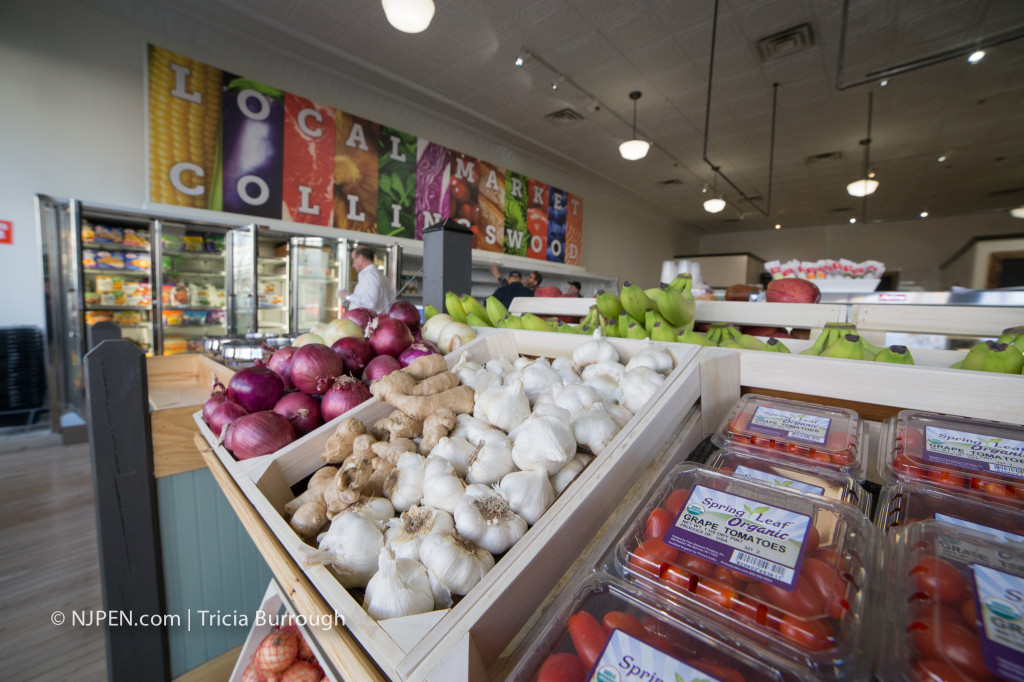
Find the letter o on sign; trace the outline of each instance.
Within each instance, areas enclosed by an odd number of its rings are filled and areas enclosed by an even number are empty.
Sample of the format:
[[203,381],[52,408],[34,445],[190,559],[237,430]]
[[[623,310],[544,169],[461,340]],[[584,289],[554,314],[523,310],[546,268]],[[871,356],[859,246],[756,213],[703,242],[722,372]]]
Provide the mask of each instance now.
[[[245,203],[252,206],[259,206],[265,203],[269,197],[269,187],[265,181],[257,176],[253,175],[245,175],[238,179],[236,186],[236,190],[240,199]],[[251,190],[254,185],[258,193],[254,195]]]
[[[237,104],[242,113],[248,118],[252,120],[259,121],[265,120],[270,114],[270,106],[265,96],[257,91],[252,89],[244,89],[239,92],[237,98]],[[257,103],[257,110],[253,111],[250,107],[251,102]]]
[[541,237],[537,235],[532,235],[530,241],[530,250],[536,252],[540,252],[543,247],[543,243]]

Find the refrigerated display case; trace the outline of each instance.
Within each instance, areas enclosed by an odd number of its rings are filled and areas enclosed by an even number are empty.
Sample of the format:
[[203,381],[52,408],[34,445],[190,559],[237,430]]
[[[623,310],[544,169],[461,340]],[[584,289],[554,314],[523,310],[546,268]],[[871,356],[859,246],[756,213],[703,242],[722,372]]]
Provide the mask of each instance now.
[[[398,243],[380,244],[344,238],[339,240],[340,246],[339,257],[342,288],[349,292],[353,291],[358,281],[358,274],[351,264],[351,254],[358,246],[369,246],[373,251],[374,265],[380,269],[384,277],[389,283],[397,299],[403,277],[403,249]],[[421,302],[410,299],[415,305]],[[402,296],[408,298],[403,291]]]
[[256,242],[255,274],[256,296],[256,328],[251,331],[263,334],[287,334],[290,328],[289,256],[290,248],[289,237],[258,230]]
[[290,267],[294,283],[291,328],[299,332],[307,331],[316,324],[325,323],[339,316],[340,264],[343,258],[341,240],[317,237],[292,237],[290,252]]

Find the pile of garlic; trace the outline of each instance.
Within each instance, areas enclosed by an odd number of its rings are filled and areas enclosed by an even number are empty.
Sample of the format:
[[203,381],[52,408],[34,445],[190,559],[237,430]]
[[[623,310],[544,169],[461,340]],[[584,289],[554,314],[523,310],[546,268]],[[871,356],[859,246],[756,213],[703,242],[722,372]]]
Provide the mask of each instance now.
[[387,460],[393,465],[378,496],[367,497],[333,515],[327,530],[315,536],[320,551],[311,553],[308,561],[329,565],[346,588],[365,588],[364,609],[377,620],[451,607],[453,596],[467,594],[495,564],[495,556],[505,553],[536,523],[555,500],[659,388],[674,365],[670,354],[649,342],[624,366],[615,348],[597,334],[575,350],[572,357],[507,360],[499,357],[480,365],[464,353],[452,372],[475,391],[474,413],[456,415],[446,435],[432,440],[432,447],[424,448],[423,439],[392,439]]

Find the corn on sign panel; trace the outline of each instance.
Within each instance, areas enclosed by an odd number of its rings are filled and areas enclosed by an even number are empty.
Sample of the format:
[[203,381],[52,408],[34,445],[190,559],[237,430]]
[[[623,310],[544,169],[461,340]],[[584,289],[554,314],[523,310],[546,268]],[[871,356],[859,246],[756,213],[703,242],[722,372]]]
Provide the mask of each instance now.
[[577,265],[582,261],[582,199],[562,190],[444,146],[219,69],[151,44],[148,49],[148,121],[149,201],[420,240],[424,228],[451,217],[473,230],[473,248]]

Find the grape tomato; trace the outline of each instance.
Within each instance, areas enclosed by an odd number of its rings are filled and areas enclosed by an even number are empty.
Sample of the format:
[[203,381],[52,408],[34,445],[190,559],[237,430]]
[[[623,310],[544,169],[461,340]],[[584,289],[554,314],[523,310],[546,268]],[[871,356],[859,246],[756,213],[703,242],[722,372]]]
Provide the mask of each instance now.
[[586,670],[591,670],[597,661],[609,635],[608,630],[587,611],[582,610],[570,616],[568,623],[568,631],[574,647]]
[[666,508],[660,507],[651,512],[648,517],[645,532],[645,539],[660,539],[668,528],[672,526],[674,519],[673,515]]
[[587,672],[581,659],[576,655],[568,653],[554,653],[549,656],[540,667],[537,676],[537,682],[584,682]]
[[622,611],[613,611],[606,612],[601,623],[609,633],[613,630],[618,629],[623,631],[638,639],[642,639],[646,632],[644,626],[638,619],[631,615]]

